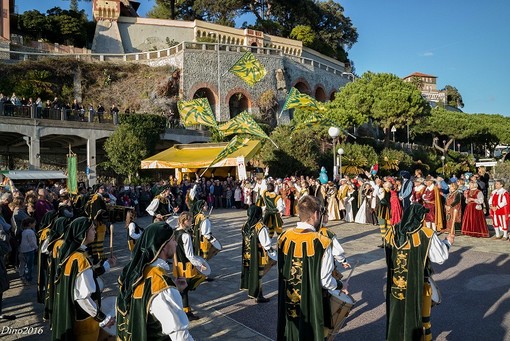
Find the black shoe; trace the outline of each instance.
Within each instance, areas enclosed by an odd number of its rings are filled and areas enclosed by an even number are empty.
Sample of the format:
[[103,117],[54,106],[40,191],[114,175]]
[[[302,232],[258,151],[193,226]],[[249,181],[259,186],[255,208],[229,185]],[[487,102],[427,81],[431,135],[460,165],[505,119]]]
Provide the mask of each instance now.
[[205,281],[210,282],[214,281],[216,279],[213,277],[207,277],[205,280]]
[[201,317],[199,317],[195,315],[191,312],[186,313],[187,316],[189,321],[194,321],[199,319]]
[[1,316],[0,314],[0,319],[10,320],[14,320],[17,318],[15,317],[17,316],[13,315],[2,314]]
[[379,248],[384,248],[384,245],[382,244],[377,246]]
[[266,298],[262,296],[261,296],[256,299],[256,303],[266,303],[270,301],[270,299],[268,298]]

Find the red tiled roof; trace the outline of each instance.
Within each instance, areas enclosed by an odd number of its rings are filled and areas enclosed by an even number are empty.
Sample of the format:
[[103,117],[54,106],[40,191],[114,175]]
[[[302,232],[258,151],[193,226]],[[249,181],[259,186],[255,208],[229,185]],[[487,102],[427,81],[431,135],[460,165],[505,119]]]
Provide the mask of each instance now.
[[435,76],[426,74],[418,72],[415,72],[403,78],[404,79],[406,79],[412,77],[423,77],[434,78],[438,78]]

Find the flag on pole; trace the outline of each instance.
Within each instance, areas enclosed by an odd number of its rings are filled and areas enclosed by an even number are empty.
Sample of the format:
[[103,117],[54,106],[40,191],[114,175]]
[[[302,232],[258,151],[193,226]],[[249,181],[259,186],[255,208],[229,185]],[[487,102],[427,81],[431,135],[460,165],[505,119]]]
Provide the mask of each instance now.
[[249,134],[267,139],[268,137],[267,135],[255,121],[250,114],[244,111],[239,114],[225,123],[219,126],[218,130],[225,136],[242,133]]
[[290,91],[285,102],[281,112],[289,109],[298,108],[302,108],[321,111],[325,110],[324,106],[319,102],[314,99],[308,95],[300,93],[297,89],[293,87]]
[[251,86],[262,80],[265,76],[267,72],[263,65],[259,62],[251,52],[246,52],[229,70],[229,72],[233,73],[244,81]]
[[67,156],[67,188],[69,193],[72,194],[76,194],[78,193],[77,178],[77,155],[71,152]]
[[208,98],[199,98],[194,100],[186,101],[178,101],[178,108],[180,115],[180,117],[184,125],[187,126],[199,124],[213,127],[217,128],[217,123],[214,115],[207,99]]
[[250,114],[245,111],[243,111],[232,119],[223,124],[218,127],[219,132],[224,136],[227,136],[235,134],[247,134],[259,137],[265,139],[269,139],[278,149],[278,147],[269,137],[255,121]]
[[202,175],[211,167],[215,164],[226,158],[229,155],[240,149],[241,147],[246,146],[249,140],[248,138],[242,139],[238,138],[236,134],[226,146],[210,164],[202,173],[200,176],[204,176]]

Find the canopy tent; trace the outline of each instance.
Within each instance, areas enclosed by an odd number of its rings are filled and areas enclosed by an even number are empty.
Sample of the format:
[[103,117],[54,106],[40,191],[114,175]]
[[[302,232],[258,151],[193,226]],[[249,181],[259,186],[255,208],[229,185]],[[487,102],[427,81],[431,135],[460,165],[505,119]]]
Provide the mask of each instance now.
[[[141,169],[175,169],[179,172],[196,172],[200,169],[204,169],[209,166],[225,147],[229,143],[203,143],[199,144],[178,144],[162,152],[141,161]],[[238,166],[237,157],[243,157],[247,161],[253,158],[261,148],[261,142],[257,140],[249,140],[246,145],[229,155],[224,159],[212,165],[211,168],[234,167]]]
[[31,170],[4,170],[0,172],[0,178],[2,176],[8,178],[12,180],[36,180],[57,179],[66,179],[67,175],[60,171],[53,171]]

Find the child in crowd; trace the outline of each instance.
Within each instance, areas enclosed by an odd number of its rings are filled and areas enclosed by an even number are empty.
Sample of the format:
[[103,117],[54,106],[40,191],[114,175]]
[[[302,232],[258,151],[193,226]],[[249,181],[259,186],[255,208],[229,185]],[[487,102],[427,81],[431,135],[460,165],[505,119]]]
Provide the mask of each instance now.
[[21,237],[20,251],[21,255],[20,259],[19,274],[25,284],[32,284],[32,275],[34,263],[35,253],[38,247],[37,242],[35,231],[36,220],[32,217],[26,217],[22,222],[22,229],[23,229]]
[[242,208],[241,207],[243,197],[242,196],[242,192],[241,187],[238,183],[234,192],[234,197],[235,207],[238,209]]
[[214,197],[213,193],[209,193],[207,197],[207,202],[209,207],[214,207]]

